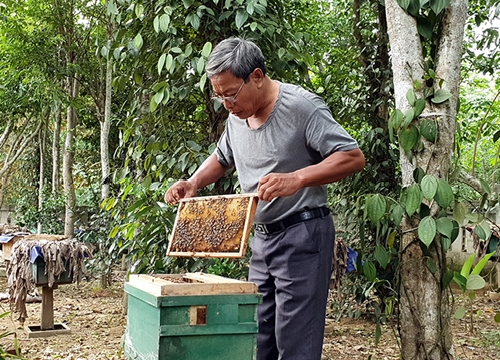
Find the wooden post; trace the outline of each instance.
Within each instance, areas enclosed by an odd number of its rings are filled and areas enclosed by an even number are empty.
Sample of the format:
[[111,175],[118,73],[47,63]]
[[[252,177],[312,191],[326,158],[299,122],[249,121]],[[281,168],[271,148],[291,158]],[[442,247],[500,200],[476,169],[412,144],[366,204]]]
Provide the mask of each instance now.
[[53,287],[45,286],[42,287],[42,299],[41,322],[41,330],[54,330],[54,322],[53,299],[53,290],[58,286],[53,284]]

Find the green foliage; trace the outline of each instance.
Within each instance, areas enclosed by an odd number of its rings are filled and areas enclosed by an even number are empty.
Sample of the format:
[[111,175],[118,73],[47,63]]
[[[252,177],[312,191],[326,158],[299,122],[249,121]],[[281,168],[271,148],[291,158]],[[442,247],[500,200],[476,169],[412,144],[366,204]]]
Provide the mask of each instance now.
[[20,226],[25,227],[36,233],[38,223],[41,224],[43,232],[49,234],[62,234],[64,231],[64,221],[63,221],[65,205],[63,196],[58,193],[54,194],[48,190],[44,190],[44,200],[42,204],[42,208],[38,209],[37,201],[38,201],[36,193],[26,193],[16,201],[16,223]]
[[466,306],[458,307],[455,312],[454,317],[458,319],[464,318],[468,310],[469,312],[469,332],[474,332],[473,316],[474,312],[472,310],[473,302],[476,297],[475,291],[484,288],[486,284],[485,280],[480,275],[480,274],[487,262],[495,253],[486,254],[473,268],[475,254],[472,254],[463,265],[460,272],[454,272],[453,276],[453,280],[459,285],[462,290],[462,296]]
[[[3,345],[0,345],[0,360],[13,359],[20,359],[20,360],[24,359],[21,355],[21,350],[20,350],[16,332],[12,331],[7,331],[0,333],[0,340],[6,338],[11,335],[14,335],[13,346],[15,353],[16,354],[12,354],[6,350],[5,350]],[[11,312],[2,312],[4,313],[0,314],[0,318],[7,317],[5,316],[10,316]]]
[[249,254],[242,259],[232,259],[228,258],[222,259],[215,259],[215,261],[212,265],[208,266],[208,273],[226,277],[236,279],[242,279],[246,280],[248,277],[248,268]]
[[[282,79],[307,78],[312,59],[308,52],[301,51],[311,38],[305,31],[293,33],[292,24],[308,24],[302,12],[307,9],[301,1],[286,2],[274,1],[179,2],[166,0],[152,3],[108,1],[107,12],[118,29],[114,40],[101,49],[102,54],[113,57],[116,75],[113,81],[114,91],[128,94],[124,105],[130,114],[120,122],[120,144],[116,154],[122,161],[114,175],[113,181],[119,188],[119,194],[104,201],[103,210],[112,212],[113,224],[110,234],[111,249],[126,253],[133,265],[133,271],[169,271],[186,266],[199,266],[198,262],[187,264],[166,258],[166,245],[175,214],[175,208],[163,205],[163,193],[177,179],[189,178],[213,149],[222,129],[227,112],[210,101],[210,92],[204,72],[207,59],[214,45],[224,38],[236,35],[254,39],[266,56],[270,74]],[[222,180],[198,193],[204,195],[239,191],[235,172],[229,172]]]

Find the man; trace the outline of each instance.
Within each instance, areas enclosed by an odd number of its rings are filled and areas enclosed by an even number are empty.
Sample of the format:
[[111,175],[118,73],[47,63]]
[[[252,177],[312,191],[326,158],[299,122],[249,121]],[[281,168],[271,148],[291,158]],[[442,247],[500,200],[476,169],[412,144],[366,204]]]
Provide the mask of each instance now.
[[335,231],[332,217],[328,215],[326,185],[343,179],[353,173],[364,169],[365,159],[356,142],[333,118],[325,103],[317,96],[300,87],[271,80],[266,74],[265,59],[260,49],[252,42],[238,38],[230,38],[219,43],[209,57],[206,70],[214,92],[214,99],[220,101],[230,113],[225,130],[215,150],[189,180],[176,182],[165,194],[166,203],[174,204],[184,197],[194,197],[199,189],[218,180],[231,166],[237,169],[242,193],[258,192],[259,201],[255,217],[254,236],[251,243],[252,254],[248,280],[256,283],[264,300],[258,307],[259,332],[257,338],[257,360],[317,360],[321,358],[327,297],[331,270]]

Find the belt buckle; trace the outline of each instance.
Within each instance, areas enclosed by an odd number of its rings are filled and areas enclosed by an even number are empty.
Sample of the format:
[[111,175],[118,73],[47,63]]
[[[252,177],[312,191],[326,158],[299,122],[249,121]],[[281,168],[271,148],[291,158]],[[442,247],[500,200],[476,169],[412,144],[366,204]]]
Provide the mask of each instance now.
[[255,231],[265,234],[268,234],[269,232],[265,224],[256,224],[254,228]]

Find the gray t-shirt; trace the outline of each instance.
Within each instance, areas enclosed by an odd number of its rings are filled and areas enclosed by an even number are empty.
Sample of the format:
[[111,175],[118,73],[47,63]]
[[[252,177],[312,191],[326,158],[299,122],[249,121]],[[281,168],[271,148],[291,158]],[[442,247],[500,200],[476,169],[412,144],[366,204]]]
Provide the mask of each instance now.
[[[288,173],[318,163],[336,151],[346,151],[358,148],[358,144],[333,118],[331,112],[320,97],[298,86],[279,82],[280,89],[277,101],[267,121],[257,129],[250,128],[244,120],[230,114],[227,121],[225,130],[220,139],[215,152],[219,162],[225,166],[234,166],[237,171],[242,193],[256,192],[260,178],[270,173]],[[281,220],[294,213],[305,210],[327,205],[327,197],[326,186],[302,188],[292,196],[277,198],[270,202],[259,201],[254,222],[266,224]]]

